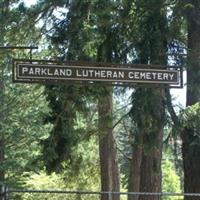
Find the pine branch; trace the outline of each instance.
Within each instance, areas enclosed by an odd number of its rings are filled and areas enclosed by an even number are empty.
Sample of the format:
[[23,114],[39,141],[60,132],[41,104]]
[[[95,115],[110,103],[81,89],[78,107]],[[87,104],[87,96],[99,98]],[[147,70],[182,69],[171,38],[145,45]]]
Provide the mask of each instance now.
[[120,123],[123,119],[129,115],[129,113],[127,113],[124,115],[114,124],[113,129],[115,129],[115,128],[119,123],[120,125]]
[[116,144],[116,148],[121,154],[121,155],[129,161],[132,159],[132,158],[126,155],[123,151],[124,150],[121,150]]
[[171,95],[169,89],[167,89],[165,90],[166,98],[166,104],[170,115],[173,122],[175,126],[179,126],[180,124],[179,119],[176,113],[172,104],[172,100]]

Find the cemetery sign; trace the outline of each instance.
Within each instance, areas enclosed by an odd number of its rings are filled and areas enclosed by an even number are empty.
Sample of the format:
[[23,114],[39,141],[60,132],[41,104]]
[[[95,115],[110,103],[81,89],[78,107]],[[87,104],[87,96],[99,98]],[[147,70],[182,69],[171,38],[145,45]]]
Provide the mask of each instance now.
[[62,64],[52,63],[42,63],[34,62],[30,63],[26,62],[15,62],[13,71],[14,73],[14,81],[19,82],[61,82],[85,82],[89,83],[102,82],[124,85],[122,84],[142,83],[163,84],[180,85],[180,71],[176,69],[172,69],[142,68],[137,65],[136,64],[137,68],[134,68],[130,65],[108,65],[104,64],[98,65],[85,64],[75,63],[66,63]]

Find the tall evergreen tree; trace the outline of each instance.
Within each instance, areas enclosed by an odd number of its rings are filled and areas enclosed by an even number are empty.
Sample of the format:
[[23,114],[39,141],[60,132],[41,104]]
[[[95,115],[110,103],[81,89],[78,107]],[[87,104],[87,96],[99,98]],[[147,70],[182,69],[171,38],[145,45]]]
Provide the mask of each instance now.
[[[19,52],[15,49],[7,49],[1,48],[0,51],[0,99],[1,104],[0,113],[0,138],[1,142],[0,151],[1,155],[0,156],[0,178],[1,176],[0,183],[14,186],[18,184],[22,173],[25,171],[29,171],[35,167],[31,165],[36,161],[36,155],[39,151],[38,150],[39,144],[34,141],[41,137],[45,137],[47,130],[43,125],[41,120],[44,112],[48,112],[47,105],[44,100],[43,89],[36,86],[30,87],[22,85],[12,84],[11,67],[11,58],[22,56],[27,56],[27,52],[23,51]],[[0,30],[0,47],[9,46],[18,46],[29,45],[38,35],[35,27],[33,27],[26,32],[21,22],[25,17],[25,10],[23,6],[16,7],[16,4],[20,1],[0,1],[1,6],[0,11],[0,19],[1,23]],[[34,97],[40,105],[38,106],[35,101],[33,102]],[[30,31],[35,35],[29,35]],[[40,104],[44,108],[41,110]],[[41,136],[41,131],[44,136]],[[29,124],[33,123],[32,126]]]
[[[113,38],[116,34],[115,29],[112,29],[113,24],[111,12],[114,12],[114,2],[110,1],[94,1],[82,1],[76,0],[69,3],[63,3],[62,6],[69,9],[62,20],[57,19],[53,21],[53,27],[50,36],[52,43],[57,49],[60,56],[59,58],[63,60],[84,61],[89,60],[103,62],[109,62],[113,61],[114,48],[116,44],[116,40],[113,45]],[[70,156],[71,148],[78,142],[78,138],[76,138],[73,128],[78,106],[82,105],[87,102],[82,102],[81,99],[85,99],[89,93],[80,86],[57,86],[53,86],[47,90],[53,111],[51,121],[58,119],[59,123],[56,123],[50,137],[44,141],[44,150],[48,168],[55,170],[56,166],[60,166],[61,162]],[[112,128],[112,88],[101,87],[98,90],[95,86],[90,94],[97,97],[99,118],[99,146],[101,173],[102,191],[119,191],[119,178],[116,154],[115,143]],[[57,94],[63,91],[67,91],[70,90],[69,95],[63,94]],[[102,200],[109,199],[109,195],[102,195]],[[115,200],[119,199],[119,196],[113,194],[112,199]],[[62,5],[55,2],[54,7]],[[50,152],[53,152],[52,156],[48,157],[46,155],[50,154]],[[49,3],[44,1],[43,3],[47,5]],[[61,91],[56,94],[55,91]],[[113,31],[115,35],[113,36]]]
[[[190,0],[184,0],[186,1],[180,2],[183,7],[183,13],[186,17],[187,23],[188,38],[187,39],[187,47],[188,52],[187,61],[187,97],[186,106],[191,106],[199,102],[200,93],[199,86],[199,74],[200,66],[199,62],[200,48],[200,26],[199,22],[200,18],[200,1]],[[181,137],[183,142],[182,147],[183,160],[184,168],[184,191],[187,193],[199,193],[200,189],[199,185],[200,185],[199,177],[200,173],[200,154],[199,141],[199,137],[196,133],[194,128],[186,126],[182,132]],[[186,196],[184,200],[196,200],[200,197],[190,196]]]
[[[113,130],[113,97],[112,92],[113,94],[113,87],[101,87],[106,92],[99,95],[98,100],[99,127],[99,149],[101,172],[101,191],[113,191],[118,192],[120,188],[119,183],[119,173],[115,140]],[[115,18],[112,13],[115,7],[113,1],[99,1],[96,5],[97,21],[96,21],[99,33],[102,38],[102,42],[98,45],[97,56],[97,60],[101,62],[115,62],[115,56],[113,56],[116,49],[116,43],[115,39],[116,35],[116,29],[111,27],[116,25],[114,24],[116,23],[113,18]],[[120,197],[117,195],[102,195],[100,200],[119,200]]]
[[[161,163],[162,153],[163,131],[165,116],[164,93],[164,89],[159,88],[160,87],[152,89],[148,88],[137,88],[133,94],[133,106],[130,113],[137,126],[137,131],[133,147],[133,154],[130,168],[129,187],[129,191],[142,192],[161,192]],[[166,63],[165,53],[167,48],[167,30],[166,9],[163,1],[136,1],[136,15],[138,18],[138,28],[141,33],[139,41],[136,45],[136,51],[138,51],[138,56],[140,63],[145,64],[151,63],[152,64],[160,64],[165,65]],[[136,199],[143,200],[157,200],[161,198],[158,196],[133,196],[129,195],[130,200]],[[136,179],[134,179],[136,175]]]
[[[3,45],[5,44],[5,37],[6,27],[8,26],[8,22],[6,18],[4,18],[4,16],[8,16],[9,10],[9,3],[6,3],[6,1],[2,1],[0,2],[2,5],[0,9],[0,20],[1,24],[0,31],[1,37],[0,44]],[[4,123],[5,115],[1,109],[0,110],[0,162],[1,166],[3,165],[5,157],[5,144],[4,133],[2,124]],[[4,102],[5,89],[4,88],[4,69],[2,66],[3,62],[3,58],[1,55],[1,59],[0,80],[0,101],[3,102]],[[3,167],[0,170],[0,182],[4,182],[5,174]],[[1,52],[0,52],[1,54],[3,53]]]
[[[2,0],[3,1],[0,1],[1,6],[0,11],[0,24],[1,22],[0,31],[0,35],[1,37],[0,42],[0,46],[4,46],[7,42],[6,37],[7,29],[9,25],[11,16],[10,15],[10,8],[11,2],[6,1]],[[0,183],[3,183],[5,178],[5,169],[3,166],[3,165],[5,161],[5,135],[3,127],[4,122],[6,118],[5,114],[3,111],[3,109],[0,109],[0,165],[2,166],[0,169]],[[5,57],[4,50],[3,52],[1,48],[0,53],[0,100],[4,106],[5,104],[5,81],[4,83],[5,68],[4,66],[5,62],[4,55]]]

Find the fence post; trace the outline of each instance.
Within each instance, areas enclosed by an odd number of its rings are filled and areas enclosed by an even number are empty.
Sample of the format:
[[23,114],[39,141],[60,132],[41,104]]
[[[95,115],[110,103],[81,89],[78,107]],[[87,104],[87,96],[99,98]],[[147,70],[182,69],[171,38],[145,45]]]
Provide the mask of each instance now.
[[7,187],[3,184],[1,184],[0,187],[0,200],[9,200],[9,192],[8,187]]
[[112,194],[109,190],[108,195],[108,200],[112,200]]
[[0,186],[0,200],[4,200],[5,192],[5,187],[2,183]]
[[5,200],[9,200],[9,189],[6,185],[5,190]]

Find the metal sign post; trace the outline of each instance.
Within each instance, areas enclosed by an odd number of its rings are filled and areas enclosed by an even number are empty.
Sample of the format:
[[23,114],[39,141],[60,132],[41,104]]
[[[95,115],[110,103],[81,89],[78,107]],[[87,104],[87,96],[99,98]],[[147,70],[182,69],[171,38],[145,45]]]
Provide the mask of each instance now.
[[0,46],[0,50],[7,51],[5,50],[10,50],[8,51],[13,50],[30,50],[29,57],[30,55],[30,60],[32,60],[32,50],[37,49],[39,48],[36,46]]

